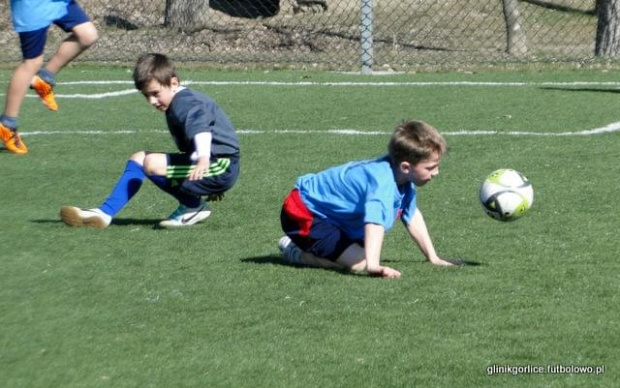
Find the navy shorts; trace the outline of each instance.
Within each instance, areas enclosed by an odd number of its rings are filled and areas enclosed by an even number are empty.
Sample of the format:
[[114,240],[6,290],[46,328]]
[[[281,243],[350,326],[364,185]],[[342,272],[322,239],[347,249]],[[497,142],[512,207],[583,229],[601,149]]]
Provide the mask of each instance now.
[[[19,33],[20,43],[23,59],[31,59],[36,58],[43,54],[49,26],[38,30]],[[56,25],[66,32],[70,31],[76,26],[90,21],[90,19],[83,9],[73,0],[67,4],[67,14],[52,23]]]
[[312,214],[303,202],[298,190],[294,189],[289,194],[284,201],[281,212],[281,224],[283,230],[299,248],[316,256],[334,261],[340,257],[345,250],[354,244],[364,246],[363,240],[355,239],[350,238],[345,232],[327,220],[316,216]]
[[177,190],[184,194],[200,197],[216,194],[221,194],[232,188],[238,177],[240,170],[239,156],[232,156],[220,157],[212,160],[209,170],[201,180],[197,181],[190,181],[187,178],[195,166],[195,162],[190,159],[190,154],[167,154],[168,164],[166,176],[172,191]]

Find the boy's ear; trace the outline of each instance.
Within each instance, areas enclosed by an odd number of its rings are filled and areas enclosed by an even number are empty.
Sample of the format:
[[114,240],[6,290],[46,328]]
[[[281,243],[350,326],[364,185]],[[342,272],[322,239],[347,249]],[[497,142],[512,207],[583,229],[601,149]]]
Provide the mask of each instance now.
[[170,83],[172,89],[175,89],[180,86],[180,82],[178,78],[176,77],[172,77]]
[[412,166],[410,162],[406,161],[402,161],[399,165],[401,171],[406,174],[410,173],[412,170]]

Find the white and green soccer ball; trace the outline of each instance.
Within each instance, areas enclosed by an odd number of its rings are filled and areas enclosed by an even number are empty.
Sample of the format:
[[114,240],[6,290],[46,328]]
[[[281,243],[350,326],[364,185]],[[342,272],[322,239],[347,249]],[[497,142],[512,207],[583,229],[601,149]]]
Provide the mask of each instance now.
[[529,180],[521,173],[512,169],[499,169],[489,174],[482,184],[480,190],[480,200],[486,214],[495,219],[501,221],[509,221],[514,220],[526,214],[533,204],[534,196],[533,188]]

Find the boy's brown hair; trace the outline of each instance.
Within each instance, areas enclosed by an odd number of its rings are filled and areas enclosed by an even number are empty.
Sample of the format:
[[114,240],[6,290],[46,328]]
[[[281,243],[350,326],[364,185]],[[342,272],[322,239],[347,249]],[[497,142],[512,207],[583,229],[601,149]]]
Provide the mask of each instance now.
[[165,55],[156,53],[150,53],[140,57],[138,60],[134,69],[133,76],[135,86],[137,90],[142,91],[151,80],[155,80],[160,84],[167,87],[171,86],[172,78],[178,78],[174,64]]
[[434,152],[438,152],[440,156],[447,152],[448,147],[446,142],[440,133],[433,127],[421,121],[408,121],[400,125],[396,128],[388,145],[388,153],[393,164],[397,165],[404,161],[406,161],[414,165],[430,157]]

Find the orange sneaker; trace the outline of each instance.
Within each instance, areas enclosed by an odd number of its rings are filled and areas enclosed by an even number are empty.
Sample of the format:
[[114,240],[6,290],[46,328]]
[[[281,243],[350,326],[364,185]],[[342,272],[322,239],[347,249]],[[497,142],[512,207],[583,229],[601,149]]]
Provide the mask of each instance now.
[[32,82],[31,87],[39,96],[46,107],[54,112],[58,110],[58,105],[55,99],[53,91],[53,86],[47,82],[37,75],[34,75]]
[[6,148],[9,152],[16,154],[24,154],[28,153],[28,149],[24,142],[21,139],[20,135],[15,131],[10,129],[2,124],[0,124],[0,139],[3,141]]

